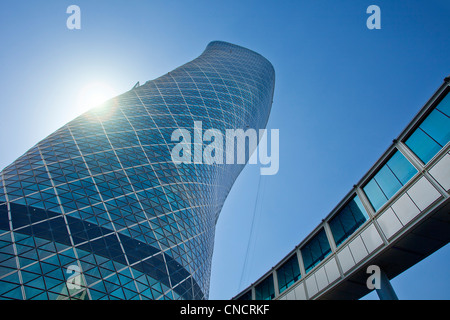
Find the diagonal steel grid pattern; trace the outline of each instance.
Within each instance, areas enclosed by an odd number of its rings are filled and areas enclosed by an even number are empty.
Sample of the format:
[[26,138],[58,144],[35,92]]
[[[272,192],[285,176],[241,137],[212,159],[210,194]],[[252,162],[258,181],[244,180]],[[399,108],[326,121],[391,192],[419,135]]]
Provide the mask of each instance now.
[[251,50],[225,42],[213,41],[198,58],[156,79],[134,88],[81,115],[41,141],[1,172],[0,177],[0,299],[208,299],[215,226],[226,197],[244,165],[173,164],[170,152],[176,143],[171,141],[171,133],[178,128],[192,129],[195,121],[202,121],[203,130],[214,128],[223,132],[230,128],[265,128],[271,108],[275,77],[274,70],[269,61]]

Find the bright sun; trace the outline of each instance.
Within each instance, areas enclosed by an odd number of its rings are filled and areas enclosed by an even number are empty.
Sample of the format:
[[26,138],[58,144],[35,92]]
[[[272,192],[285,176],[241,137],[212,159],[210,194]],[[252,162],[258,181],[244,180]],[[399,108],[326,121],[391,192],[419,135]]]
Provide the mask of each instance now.
[[77,106],[80,111],[84,112],[96,106],[113,97],[117,95],[114,89],[108,85],[100,82],[96,82],[85,86],[80,91],[78,95],[78,99]]

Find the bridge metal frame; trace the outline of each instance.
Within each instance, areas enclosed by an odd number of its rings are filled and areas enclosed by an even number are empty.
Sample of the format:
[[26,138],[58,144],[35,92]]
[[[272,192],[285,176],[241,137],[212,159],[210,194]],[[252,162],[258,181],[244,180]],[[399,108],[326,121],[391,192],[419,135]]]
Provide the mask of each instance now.
[[[450,77],[446,77],[444,82],[397,138],[356,185],[307,237],[284,258],[255,282],[232,299],[237,300],[251,292],[252,300],[255,300],[255,287],[272,274],[274,281],[275,300],[342,299],[359,299],[371,291],[365,284],[369,275],[366,271],[369,265],[377,265],[390,280],[450,242],[450,142],[445,145],[426,165],[403,143],[419,125],[444,95],[450,91]],[[418,171],[397,193],[375,212],[362,188],[385,163],[396,150],[400,151]],[[370,218],[337,248],[328,222],[357,194]],[[306,274],[301,254],[301,248],[323,228],[325,230],[332,252]],[[297,255],[299,263],[301,278],[280,294],[278,288],[277,269],[293,255]]]

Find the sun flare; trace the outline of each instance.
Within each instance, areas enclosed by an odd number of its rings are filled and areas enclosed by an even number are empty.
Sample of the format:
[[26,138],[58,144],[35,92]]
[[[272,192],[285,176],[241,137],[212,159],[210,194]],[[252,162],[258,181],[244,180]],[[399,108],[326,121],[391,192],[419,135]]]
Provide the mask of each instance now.
[[110,86],[104,83],[96,82],[87,85],[81,89],[78,95],[78,99],[77,106],[80,111],[84,112],[90,109],[99,105],[109,99],[117,95],[116,91]]

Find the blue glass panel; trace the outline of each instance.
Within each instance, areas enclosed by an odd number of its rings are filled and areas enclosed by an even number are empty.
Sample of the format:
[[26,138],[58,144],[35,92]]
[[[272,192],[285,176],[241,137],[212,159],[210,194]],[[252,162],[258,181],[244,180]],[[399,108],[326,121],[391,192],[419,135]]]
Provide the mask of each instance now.
[[336,245],[338,246],[346,239],[368,219],[368,216],[358,196],[355,196],[344,208],[331,219],[329,223]]
[[420,127],[438,143],[443,147],[450,139],[450,118],[438,110],[433,110],[427,118],[423,122]]
[[391,158],[387,163],[387,165],[392,171],[403,186],[407,182],[417,173],[417,170],[398,150]]
[[274,285],[273,276],[272,274],[268,276],[268,277],[255,287],[255,300],[272,300],[275,296]]
[[327,256],[331,251],[329,243],[324,230],[322,229],[319,233],[314,236],[301,250],[303,261],[305,267],[306,273],[310,270]]
[[[355,197],[351,203],[350,203],[352,210],[353,214],[354,212],[354,215],[357,210],[365,219],[366,220],[369,218],[367,213],[359,197],[357,196],[355,196]],[[357,209],[354,207],[356,204]]]
[[447,94],[446,96],[426,118],[404,143],[426,164],[450,139],[450,95]]
[[277,269],[277,276],[279,291],[281,293],[289,287],[296,281],[300,278],[300,272],[297,255],[295,254],[284,263],[281,267]]
[[450,117],[450,94],[447,94],[446,96],[439,104],[436,108],[438,109],[445,114]]
[[340,221],[343,229],[346,234],[350,228],[351,230],[351,226],[354,224],[355,220],[349,206],[345,206],[339,214]]
[[315,265],[314,264],[313,258],[311,254],[311,251],[309,247],[306,247],[301,250],[303,262],[306,269],[306,266],[308,266],[307,270],[308,272],[310,268],[312,268],[311,266]]
[[389,199],[407,182],[412,178],[417,171],[411,163],[398,151],[396,152],[387,162],[363,188],[369,200],[376,211]]
[[406,141],[405,143],[420,159],[423,163],[427,163],[441,148],[441,146],[429,136],[420,128],[418,128]]
[[22,291],[20,286],[8,292],[3,295],[4,297],[16,300],[21,300],[23,299],[22,295]]
[[374,179],[371,179],[366,185],[363,189],[367,196],[371,204],[375,210],[376,211],[388,200]]
[[2,296],[7,292],[18,286],[18,284],[16,284],[5,282],[2,280],[0,280],[0,296]]
[[374,178],[387,198],[389,199],[394,195],[396,191],[400,189],[402,185],[401,185],[400,181],[396,178],[394,174],[389,167],[385,165],[379,171],[375,176]]
[[320,251],[321,257],[320,255],[321,260],[325,258],[325,257],[331,250],[329,242],[324,230],[322,230],[319,234],[317,238],[320,246]]
[[340,219],[336,218],[333,218],[333,219],[329,221],[330,228],[332,232],[336,245],[339,246],[342,241],[347,238],[346,233]]
[[250,290],[248,291],[239,297],[237,300],[252,300],[252,291]]

